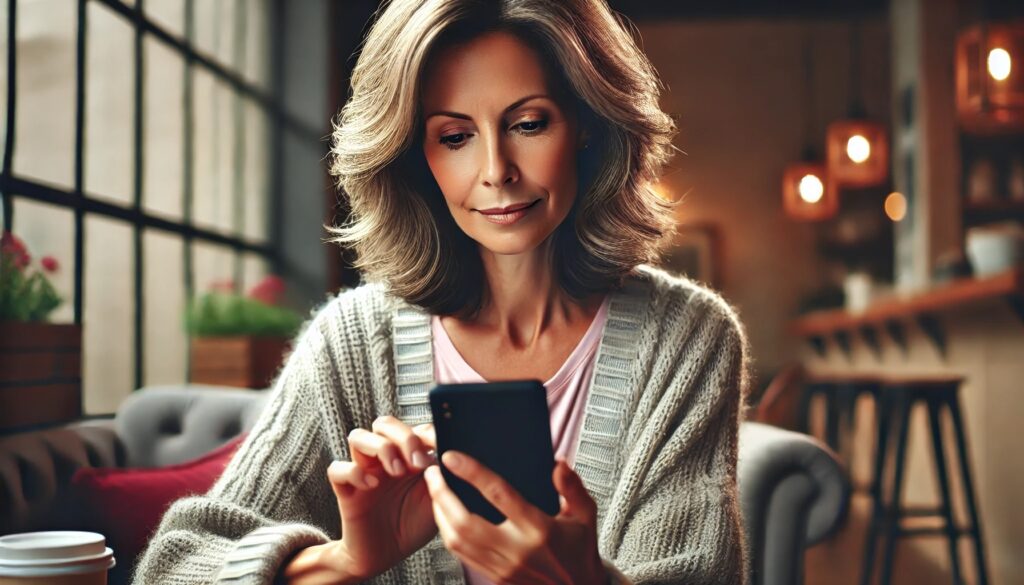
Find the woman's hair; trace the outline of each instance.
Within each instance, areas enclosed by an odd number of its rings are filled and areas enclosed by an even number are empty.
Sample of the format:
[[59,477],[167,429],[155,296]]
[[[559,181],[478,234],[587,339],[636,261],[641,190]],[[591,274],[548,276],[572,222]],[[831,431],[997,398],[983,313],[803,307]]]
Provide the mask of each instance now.
[[567,219],[553,232],[549,248],[556,281],[567,294],[578,299],[615,288],[636,265],[655,260],[661,239],[671,224],[671,207],[650,187],[671,155],[675,124],[658,106],[661,83],[631,34],[603,0],[391,0],[380,9],[352,74],[352,93],[334,126],[330,170],[348,197],[351,215],[343,226],[329,228],[334,242],[355,248],[357,264],[368,280],[382,281],[394,295],[436,314],[470,316],[480,310],[487,292],[477,246],[455,223],[422,153],[423,121],[419,98],[428,61],[444,47],[462,43],[486,32],[507,30],[539,52],[548,74],[589,135],[588,146],[578,154],[578,194]]

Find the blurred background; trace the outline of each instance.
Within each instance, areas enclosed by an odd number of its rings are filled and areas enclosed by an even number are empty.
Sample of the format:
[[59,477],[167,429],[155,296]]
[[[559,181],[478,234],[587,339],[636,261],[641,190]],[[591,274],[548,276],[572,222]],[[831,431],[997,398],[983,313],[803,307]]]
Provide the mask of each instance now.
[[[667,199],[680,200],[677,230],[662,263],[716,288],[737,308],[750,334],[756,375],[750,415],[782,426],[801,427],[801,404],[807,404],[811,430],[827,435],[831,406],[806,399],[806,380],[876,376],[957,377],[990,582],[1024,584],[1024,460],[1016,452],[1024,406],[1024,36],[1024,3],[992,0],[736,0],[720,2],[633,0],[609,3],[630,21],[665,85],[661,106],[677,119],[680,151],[656,187]],[[324,165],[332,118],[344,103],[360,40],[378,3],[359,0],[0,0],[0,188],[5,246],[26,282],[35,274],[33,297],[18,301],[0,285],[0,351],[18,352],[14,339],[53,337],[60,353],[77,356],[60,379],[32,382],[50,392],[29,396],[9,359],[0,380],[8,433],[83,417],[108,417],[136,388],[192,381],[258,388],[271,376],[299,322],[333,293],[360,282],[349,254],[323,242],[324,226],[346,216]],[[808,552],[808,583],[857,583],[871,497],[860,489],[843,529]],[[895,574],[899,583],[950,582],[950,554],[944,538],[900,539]],[[938,497],[926,412],[916,412],[910,427],[904,491],[907,502],[934,502]],[[853,399],[845,455],[855,486],[872,481],[875,401]],[[975,583],[974,542],[968,533],[959,546],[967,582]],[[1,325],[44,322],[55,326],[42,333]]]

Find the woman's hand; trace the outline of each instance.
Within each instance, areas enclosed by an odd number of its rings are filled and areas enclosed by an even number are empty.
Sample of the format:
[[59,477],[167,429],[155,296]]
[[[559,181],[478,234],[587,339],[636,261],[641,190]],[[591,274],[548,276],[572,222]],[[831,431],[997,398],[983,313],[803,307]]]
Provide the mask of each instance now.
[[431,509],[431,502],[422,473],[434,460],[426,453],[437,448],[433,425],[427,424],[411,428],[394,417],[386,416],[374,420],[371,431],[354,429],[348,437],[352,461],[334,461],[326,472],[337,498],[343,534],[334,555],[344,566],[345,572],[362,580],[370,578],[387,570],[429,542],[437,532]]
[[455,493],[450,490],[436,464],[427,469],[425,475],[433,505],[434,518],[447,548],[461,560],[496,583],[507,584],[604,584],[608,580],[597,548],[596,525],[596,505],[577,475],[562,461],[557,462],[553,475],[554,484],[561,497],[561,510],[557,516],[551,517],[525,500],[505,480],[464,453],[447,451],[442,461],[451,472],[471,484],[508,519],[497,526],[467,510]]

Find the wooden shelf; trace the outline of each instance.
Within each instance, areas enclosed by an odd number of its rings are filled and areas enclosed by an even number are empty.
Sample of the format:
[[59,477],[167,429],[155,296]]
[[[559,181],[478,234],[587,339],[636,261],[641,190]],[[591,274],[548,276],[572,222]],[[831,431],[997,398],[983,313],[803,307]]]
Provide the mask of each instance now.
[[951,310],[969,303],[995,299],[1007,299],[1024,321],[1024,267],[1018,267],[990,277],[958,279],[929,290],[911,295],[880,299],[862,312],[854,313],[841,309],[811,312],[790,322],[789,329],[794,335],[806,338],[820,354],[824,355],[826,339],[832,338],[845,353],[850,354],[850,335],[859,334],[880,355],[877,330],[884,329],[895,342],[906,349],[902,321],[914,319],[944,355],[945,351],[945,335],[934,313]]
[[1000,297],[1024,294],[1024,268],[1016,268],[990,277],[959,279],[930,290],[909,296],[880,300],[861,313],[852,313],[842,309],[812,312],[792,321],[789,329],[798,336],[829,335],[840,330],[852,330],[865,325],[883,324],[887,321],[912,317],[920,314],[952,309],[962,304]]
[[1003,198],[990,201],[978,202],[964,202],[964,209],[971,211],[988,211],[995,212],[999,211],[1008,212],[1017,212],[1024,211],[1024,201],[1020,201]]
[[1024,220],[1024,202],[1003,199],[986,202],[965,202],[963,208],[964,216],[967,223],[986,223],[1004,220]]

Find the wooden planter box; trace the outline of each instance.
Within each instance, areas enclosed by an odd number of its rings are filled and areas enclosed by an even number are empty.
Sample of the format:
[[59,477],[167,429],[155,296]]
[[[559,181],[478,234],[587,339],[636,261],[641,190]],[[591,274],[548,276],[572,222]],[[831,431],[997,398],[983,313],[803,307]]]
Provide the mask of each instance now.
[[190,382],[194,383],[260,389],[269,387],[290,348],[290,338],[236,336],[238,337],[197,337],[192,339],[190,367]]
[[32,425],[67,422],[80,418],[82,414],[81,375],[81,326],[68,324],[0,322],[0,431]]

